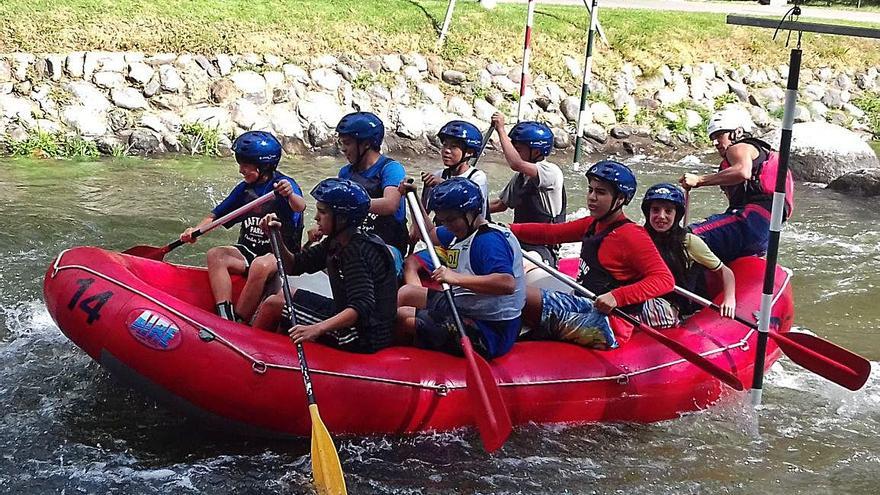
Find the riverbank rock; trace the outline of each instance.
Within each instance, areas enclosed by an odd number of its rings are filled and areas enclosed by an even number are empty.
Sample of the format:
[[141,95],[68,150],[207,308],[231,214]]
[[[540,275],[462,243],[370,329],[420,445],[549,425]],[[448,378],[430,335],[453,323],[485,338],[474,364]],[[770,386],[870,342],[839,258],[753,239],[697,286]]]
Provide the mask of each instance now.
[[826,188],[842,192],[857,194],[863,196],[876,196],[880,195],[880,169],[867,169],[850,172],[832,181]]
[[[821,122],[796,123],[793,128],[792,154],[790,167],[795,178],[802,180],[827,183],[845,174],[863,169],[873,169],[880,168],[880,163],[872,148],[855,133],[837,125]],[[781,133],[777,130],[769,136],[768,142],[778,149]]]

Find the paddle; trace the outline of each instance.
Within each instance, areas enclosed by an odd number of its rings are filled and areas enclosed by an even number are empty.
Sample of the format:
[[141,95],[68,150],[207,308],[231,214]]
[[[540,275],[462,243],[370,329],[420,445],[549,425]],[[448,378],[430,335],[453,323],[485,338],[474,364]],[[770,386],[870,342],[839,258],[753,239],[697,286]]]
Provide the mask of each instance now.
[[[302,376],[307,397],[312,426],[311,437],[311,455],[314,483],[319,495],[343,495],[347,493],[344,477],[337,451],[330,435],[320,416],[313,389],[308,366],[302,344],[296,346]],[[271,228],[270,233],[271,247],[277,263],[277,272],[280,276],[285,303],[290,310],[290,320],[292,325],[296,325],[292,297],[282,258],[280,235],[277,228]]]
[[[484,448],[488,452],[493,452],[503,445],[512,430],[512,424],[493,373],[487,362],[473,350],[471,342],[465,332],[463,323],[454,302],[451,287],[443,282],[442,287],[447,298],[453,317],[461,338],[461,344],[466,362],[466,385],[473,409],[474,417]],[[427,231],[415,192],[408,192],[406,197],[412,216],[418,227],[423,241],[435,267],[442,266]]]
[[[209,232],[222,225],[272,200],[275,195],[274,191],[268,193],[213,221],[209,224],[193,232],[192,238],[195,239],[204,234]],[[185,244],[183,240],[178,239],[163,247],[157,247],[144,245],[134,246],[122,252],[125,254],[160,261],[164,259],[165,255],[172,250]]]
[[[670,338],[628,314],[615,307],[612,313],[626,320],[657,341],[675,352],[685,359],[739,392],[744,389],[740,380],[733,374],[721,368],[704,357],[680,343]],[[536,256],[524,251],[523,257],[543,269],[549,274],[577,292],[595,301],[597,296],[563,274],[549,266]]]
[[[797,332],[782,333],[770,332],[769,336],[792,361],[806,369],[844,387],[854,391],[860,389],[866,382],[871,371],[871,364],[867,359],[837,345],[814,335]],[[691,300],[720,312],[720,307],[711,301],[676,285],[675,292]],[[735,315],[734,320],[752,329],[757,330],[759,325]]]

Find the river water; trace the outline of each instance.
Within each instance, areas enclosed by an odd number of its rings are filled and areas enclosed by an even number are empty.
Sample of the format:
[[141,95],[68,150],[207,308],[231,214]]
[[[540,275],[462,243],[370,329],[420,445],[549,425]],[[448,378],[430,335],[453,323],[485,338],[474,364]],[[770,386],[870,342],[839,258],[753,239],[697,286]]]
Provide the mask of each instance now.
[[[865,389],[852,393],[821,379],[783,359],[769,373],[762,407],[756,414],[737,396],[707,411],[652,425],[529,426],[517,429],[500,453],[485,455],[473,430],[408,437],[336,438],[350,493],[440,494],[453,493],[555,494],[560,493],[877,493],[880,468],[880,369],[880,310],[876,289],[880,284],[880,223],[876,200],[853,199],[811,184],[799,184],[797,212],[783,233],[780,262],[795,270],[796,325],[871,358],[875,370]],[[232,160],[194,159],[70,161],[4,160],[0,180],[0,336],[0,493],[310,493],[308,441],[280,442],[230,437],[205,429],[118,383],[60,333],[42,303],[41,282],[46,268],[57,252],[74,245],[96,245],[119,250],[138,244],[164,245],[188,225],[195,224],[239,180]],[[690,169],[711,170],[712,155],[660,159],[640,157],[628,160],[640,177],[640,196],[647,184],[673,178]],[[297,178],[306,192],[321,177],[336,174],[338,159],[287,159],[282,168]],[[235,232],[217,232],[168,256],[169,261],[201,265],[208,246],[232,242]],[[583,216],[585,181],[579,172],[565,166],[570,210]],[[720,210],[721,195],[716,189],[693,192],[691,219]],[[510,174],[494,154],[484,160],[496,195]],[[430,169],[437,160],[409,160],[410,169]],[[642,218],[635,203],[627,210],[633,218]]]

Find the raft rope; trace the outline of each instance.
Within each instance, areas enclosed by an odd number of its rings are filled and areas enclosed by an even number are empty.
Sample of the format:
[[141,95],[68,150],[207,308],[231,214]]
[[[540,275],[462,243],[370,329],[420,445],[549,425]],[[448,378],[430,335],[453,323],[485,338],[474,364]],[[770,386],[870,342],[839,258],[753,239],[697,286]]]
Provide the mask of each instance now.
[[[52,279],[62,270],[75,269],[90,273],[143,298],[171,313],[198,329],[200,340],[206,343],[216,340],[251,362],[252,370],[258,374],[265,374],[270,368],[295,372],[300,372],[300,367],[296,366],[267,362],[256,358],[248,352],[227,339],[215,330],[197,321],[148,294],[110,276],[83,265],[60,265],[62,257],[68,250],[63,250],[53,263]],[[584,383],[607,381],[614,381],[622,385],[628,384],[630,378],[687,362],[684,358],[634,371],[628,371],[610,376],[531,381],[527,382],[504,382],[497,384],[502,387],[518,387]],[[310,372],[314,374],[411,387],[419,389],[430,390],[440,396],[446,396],[450,391],[465,389],[467,385],[439,384],[417,382],[354,374],[311,368]],[[748,340],[756,331],[751,328],[742,339],[729,345],[705,351],[699,354],[705,357],[740,348],[744,352],[749,350]],[[780,288],[771,303],[771,307],[778,301],[792,277],[792,270],[782,267],[786,275]]]

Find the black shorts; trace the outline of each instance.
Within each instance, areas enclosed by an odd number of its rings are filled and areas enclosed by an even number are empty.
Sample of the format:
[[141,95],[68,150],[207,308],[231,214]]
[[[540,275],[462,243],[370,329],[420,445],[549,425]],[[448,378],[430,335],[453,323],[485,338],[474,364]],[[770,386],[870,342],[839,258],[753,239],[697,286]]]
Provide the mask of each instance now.
[[[302,325],[312,325],[333,317],[336,313],[335,304],[333,300],[322,295],[300,289],[293,294],[293,306],[296,323]],[[353,327],[328,332],[319,337],[318,342],[332,347],[351,352],[369,352],[364,348],[357,330]]]
[[[426,309],[417,310],[416,315],[415,345],[420,348],[440,351],[459,356],[463,356],[463,350],[461,346],[461,337],[449,304],[449,300],[444,292],[428,289]],[[477,352],[485,357],[488,353],[482,338],[482,334],[473,319],[461,317],[465,332],[470,339],[473,347]]]
[[246,261],[245,274],[246,274],[251,265],[254,260],[258,255],[245,246],[241,244],[232,245],[242,254]]

